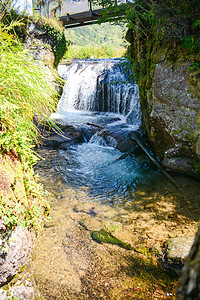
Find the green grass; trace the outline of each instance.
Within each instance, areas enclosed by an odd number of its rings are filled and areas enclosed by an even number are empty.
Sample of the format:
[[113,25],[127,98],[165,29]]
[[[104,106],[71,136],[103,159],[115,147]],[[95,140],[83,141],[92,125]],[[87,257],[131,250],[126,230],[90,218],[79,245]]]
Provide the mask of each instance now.
[[120,57],[124,54],[125,50],[124,48],[114,48],[110,46],[100,46],[82,46],[70,45],[68,48],[68,49],[63,58],[63,60],[81,59],[98,58],[107,58]]
[[[14,182],[10,184],[11,196],[1,193],[0,196],[0,215],[1,225],[7,228],[21,224],[25,226],[39,228],[41,224],[41,220],[46,206],[48,206],[47,202],[44,200],[45,194],[41,185],[37,183],[36,176],[34,175],[33,166],[38,159],[33,150],[34,143],[38,143],[38,131],[33,122],[33,118],[36,114],[39,119],[44,119],[48,122],[48,114],[55,109],[55,104],[57,99],[57,95],[55,91],[55,80],[49,70],[42,65],[39,61],[35,62],[23,48],[16,37],[8,32],[16,25],[20,26],[20,20],[8,26],[4,26],[0,23],[0,118],[0,155],[6,160],[9,156],[13,160],[16,170],[13,171],[14,177]],[[18,188],[15,189],[15,182],[21,182],[25,193],[22,198],[16,196]],[[6,162],[0,168],[6,173]]]

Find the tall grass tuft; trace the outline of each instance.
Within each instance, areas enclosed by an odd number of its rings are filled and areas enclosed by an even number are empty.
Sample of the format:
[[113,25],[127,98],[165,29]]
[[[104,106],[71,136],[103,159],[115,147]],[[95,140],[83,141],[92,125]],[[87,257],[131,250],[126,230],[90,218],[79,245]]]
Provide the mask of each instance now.
[[23,48],[9,33],[10,27],[14,25],[14,23],[9,26],[3,28],[0,23],[0,109],[0,122],[1,130],[0,132],[1,150],[6,151],[11,149],[16,151],[20,158],[23,159],[25,154],[21,146],[22,140],[26,141],[28,145],[37,140],[37,129],[33,123],[32,120],[35,113],[47,119],[47,112],[55,110],[55,103],[56,95],[53,83],[53,77],[49,70],[44,68],[39,62],[35,62]]
[[34,227],[38,229],[43,214],[44,208],[48,204],[44,200],[45,193],[40,185],[36,181],[32,166],[36,162],[37,158],[32,149],[34,144],[38,142],[38,132],[37,128],[33,123],[33,118],[36,113],[40,118],[44,118],[48,121],[48,114],[55,109],[55,105],[57,98],[55,90],[55,79],[49,69],[44,67],[41,63],[32,59],[28,53],[14,36],[9,33],[12,28],[17,25],[20,26],[21,21],[11,23],[8,27],[0,24],[0,156],[10,156],[22,164],[22,179],[27,200],[25,207],[23,201],[13,198],[11,199],[0,193],[0,220],[3,225],[12,227],[13,225],[20,224]]

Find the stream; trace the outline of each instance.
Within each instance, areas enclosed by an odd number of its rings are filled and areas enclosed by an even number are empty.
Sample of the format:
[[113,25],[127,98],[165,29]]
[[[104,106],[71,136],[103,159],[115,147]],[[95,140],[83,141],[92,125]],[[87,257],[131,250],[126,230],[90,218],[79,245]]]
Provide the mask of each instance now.
[[[60,75],[66,82],[57,110],[51,117],[65,128],[64,135],[70,130],[81,133],[81,142],[73,142],[60,147],[43,147],[37,150],[38,154],[45,159],[36,164],[36,170],[44,186],[51,194],[52,207],[50,215],[50,221],[46,223],[37,241],[36,248],[36,258],[34,262],[34,274],[41,293],[45,299],[175,299],[176,277],[168,272],[161,262],[163,245],[168,239],[178,236],[194,236],[197,229],[200,209],[199,198],[200,188],[195,180],[176,174],[172,175],[182,187],[178,189],[160,173],[147,156],[129,139],[130,133],[134,132],[142,137],[140,129],[141,123],[141,115],[138,88],[125,60],[114,59],[110,60],[78,60],[61,65],[57,68]],[[129,244],[131,248],[127,249],[111,243],[101,243],[93,238],[93,233],[102,229],[123,242]],[[124,159],[117,159],[131,147],[133,152]]]

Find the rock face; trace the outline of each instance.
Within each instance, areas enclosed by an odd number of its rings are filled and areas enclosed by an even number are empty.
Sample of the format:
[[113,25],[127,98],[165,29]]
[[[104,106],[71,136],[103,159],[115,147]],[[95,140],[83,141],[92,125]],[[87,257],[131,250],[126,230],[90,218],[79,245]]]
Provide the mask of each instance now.
[[5,300],[10,299],[10,296],[15,295],[19,300],[28,299],[30,300],[41,297],[37,289],[36,284],[34,280],[33,273],[30,266],[35,236],[30,232],[26,228],[26,230],[21,226],[17,226],[14,231],[10,232],[1,239],[0,252],[0,299]]
[[40,24],[35,23],[31,23],[28,27],[28,33],[29,33],[26,38],[25,47],[30,50],[29,51],[32,56],[37,60],[45,62],[49,67],[53,68],[54,60],[54,54],[52,50],[50,45],[50,41],[48,41],[46,34],[46,32],[42,27]]
[[195,158],[200,156],[200,150],[199,146],[200,140],[200,129],[198,125],[199,121],[200,102],[198,98],[193,96],[188,81],[188,65],[182,65],[174,67],[173,65],[166,65],[166,61],[162,61],[156,64],[150,91],[151,93],[151,98],[147,101],[151,107],[151,111],[149,116],[151,120],[151,124],[149,128],[149,133],[150,139],[154,146],[157,152],[163,153],[164,160],[163,162],[165,167],[172,170],[190,174],[195,173],[195,171],[192,167]]
[[144,41],[136,30],[134,31],[128,30],[126,38],[130,43],[129,51],[130,55],[134,62],[134,71],[140,90],[140,95],[144,124],[150,141],[154,150],[162,160],[165,168],[172,171],[183,173],[200,177],[200,81],[199,70],[194,61],[199,61],[199,54],[193,55],[179,45],[171,43],[166,44],[153,40]]

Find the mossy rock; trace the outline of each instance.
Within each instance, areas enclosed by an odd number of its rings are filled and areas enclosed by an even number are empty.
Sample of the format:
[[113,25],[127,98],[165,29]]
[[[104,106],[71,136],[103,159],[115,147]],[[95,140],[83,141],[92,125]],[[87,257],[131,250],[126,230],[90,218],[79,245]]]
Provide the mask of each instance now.
[[100,231],[93,231],[91,235],[94,240],[100,243],[108,243],[113,244],[128,250],[133,250],[133,247],[131,245],[120,240],[115,237],[110,233],[103,229],[98,230]]

